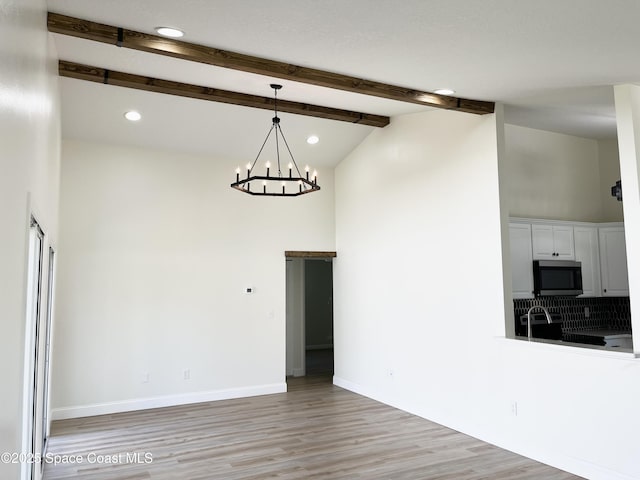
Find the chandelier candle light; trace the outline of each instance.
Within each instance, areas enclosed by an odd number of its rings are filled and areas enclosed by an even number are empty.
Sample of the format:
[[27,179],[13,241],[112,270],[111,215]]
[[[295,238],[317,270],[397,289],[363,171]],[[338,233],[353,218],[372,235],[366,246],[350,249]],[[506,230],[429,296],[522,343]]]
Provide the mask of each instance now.
[[[274,111],[275,115],[272,120],[272,125],[253,163],[247,163],[246,168],[246,178],[240,179],[241,170],[239,166],[236,170],[236,181],[229,186],[235,189],[252,195],[273,196],[297,196],[320,190],[320,186],[317,183],[317,174],[315,170],[310,178],[308,165],[305,169],[305,176],[302,175],[290,149],[281,128],[277,107],[277,91],[283,87],[277,84],[270,85],[274,90]],[[275,142],[277,163],[275,175],[271,175],[271,162],[265,162],[266,175],[257,175],[254,171],[259,158],[272,132],[275,132]],[[288,175],[283,175],[281,168],[279,139],[280,135],[292,161],[288,162]],[[254,183],[254,189],[251,188],[251,183]]]

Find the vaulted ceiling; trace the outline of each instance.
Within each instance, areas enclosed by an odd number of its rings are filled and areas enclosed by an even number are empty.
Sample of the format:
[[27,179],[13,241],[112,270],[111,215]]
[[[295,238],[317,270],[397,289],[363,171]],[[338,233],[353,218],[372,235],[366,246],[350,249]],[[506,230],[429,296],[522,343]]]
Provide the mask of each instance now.
[[[640,64],[635,61],[635,47],[640,44],[640,31],[635,24],[640,15],[640,2],[633,0],[588,1],[580,0],[545,0],[530,2],[507,0],[273,0],[269,2],[262,0],[47,0],[51,12],[153,35],[155,26],[172,26],[186,31],[182,41],[387,84],[424,93],[441,88],[455,89],[455,98],[504,103],[507,122],[593,138],[615,137],[612,84],[640,82]],[[63,137],[193,152],[240,163],[254,158],[274,115],[267,110],[162,94],[70,78],[61,78]],[[142,76],[262,97],[271,97],[270,82],[285,85],[278,97],[283,100],[385,117],[428,110],[433,107],[333,89],[264,74],[242,72],[54,33],[56,48],[61,60]],[[282,113],[282,126],[297,160],[319,166],[335,165],[376,126]],[[133,124],[123,119],[123,112],[133,109],[142,112],[142,121]],[[304,140],[312,133],[321,137],[317,145],[308,145]]]

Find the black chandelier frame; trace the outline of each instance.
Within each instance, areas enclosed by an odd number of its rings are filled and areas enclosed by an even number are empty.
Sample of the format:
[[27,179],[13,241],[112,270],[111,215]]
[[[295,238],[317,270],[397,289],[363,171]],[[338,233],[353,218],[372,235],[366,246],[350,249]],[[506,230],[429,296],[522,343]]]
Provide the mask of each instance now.
[[[303,176],[290,149],[280,125],[277,106],[277,93],[283,86],[271,83],[270,87],[274,89],[274,115],[271,127],[253,163],[247,165],[246,178],[240,178],[240,167],[236,171],[236,181],[230,185],[232,188],[251,195],[262,196],[290,197],[303,195],[320,190],[320,186],[317,183],[317,175],[315,171],[311,178],[307,167]],[[272,133],[275,133],[276,155],[277,160],[276,175],[270,175],[270,164],[267,162],[266,175],[258,175],[253,173],[260,156]],[[279,140],[281,136],[291,160],[288,166],[288,175],[283,175],[280,158],[280,149]],[[274,190],[273,186],[276,182],[280,184]]]

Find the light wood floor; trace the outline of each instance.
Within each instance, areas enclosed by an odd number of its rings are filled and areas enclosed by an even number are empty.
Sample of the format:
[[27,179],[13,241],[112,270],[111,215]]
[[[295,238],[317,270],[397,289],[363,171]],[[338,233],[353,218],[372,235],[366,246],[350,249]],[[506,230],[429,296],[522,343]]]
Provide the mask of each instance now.
[[[531,480],[563,480],[580,478],[500,449],[436,424],[334,386],[321,377],[308,377],[291,381],[288,393],[54,422],[49,448],[49,455],[82,455],[83,464],[45,465],[45,480],[63,479],[126,480],[204,479],[253,480],[269,478],[290,479],[328,479]],[[114,459],[117,463],[88,463],[90,453],[110,456],[98,460]],[[138,463],[130,456],[132,452],[140,454]],[[151,455],[152,461],[144,464],[146,452]]]

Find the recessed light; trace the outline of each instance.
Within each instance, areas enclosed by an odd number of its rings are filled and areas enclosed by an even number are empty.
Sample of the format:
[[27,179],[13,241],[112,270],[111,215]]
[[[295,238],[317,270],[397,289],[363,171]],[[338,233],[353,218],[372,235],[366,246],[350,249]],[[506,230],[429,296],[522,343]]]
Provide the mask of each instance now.
[[455,91],[451,89],[447,89],[446,88],[442,89],[438,89],[434,91],[434,93],[442,95],[451,95],[455,93]]
[[175,38],[179,38],[183,36],[184,36],[184,32],[178,29],[170,27],[156,27],[155,30],[158,34],[166,37]]
[[319,137],[315,135],[312,135],[307,138],[307,143],[312,145],[318,143],[319,141]]
[[135,111],[127,111],[124,115],[125,118],[130,121],[136,122],[140,120],[141,119],[141,115],[139,112]]

